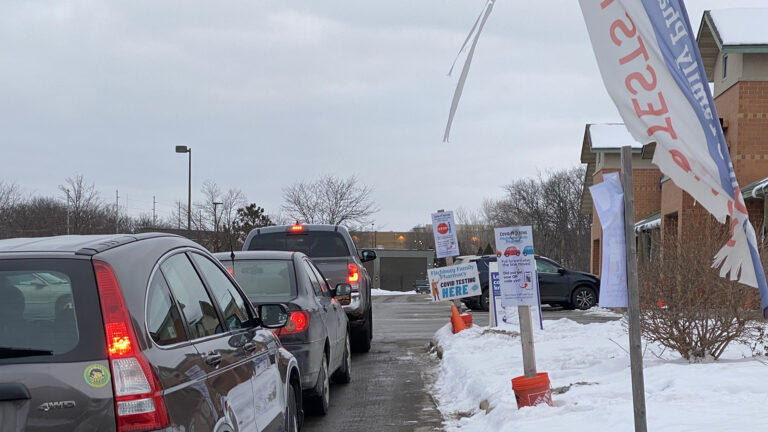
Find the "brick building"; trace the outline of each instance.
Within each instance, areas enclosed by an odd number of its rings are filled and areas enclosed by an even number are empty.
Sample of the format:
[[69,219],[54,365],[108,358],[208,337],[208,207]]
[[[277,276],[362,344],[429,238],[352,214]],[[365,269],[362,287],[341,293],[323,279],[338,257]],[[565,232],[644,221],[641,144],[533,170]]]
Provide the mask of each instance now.
[[635,210],[634,221],[641,221],[659,211],[661,173],[651,162],[650,157],[644,150],[641,144],[637,143],[621,123],[613,124],[586,124],[581,153],[581,162],[586,163],[587,167],[584,190],[582,195],[581,212],[587,214],[592,214],[590,265],[590,272],[599,275],[600,271],[602,248],[602,229],[588,189],[591,185],[601,183],[604,175],[613,172],[620,172],[620,153],[622,147],[628,145],[632,147],[633,187],[635,202]]
[[[768,192],[768,25],[768,9],[726,9],[713,11],[705,11],[697,37],[697,41],[737,178],[759,240],[765,239],[768,202],[765,197]],[[635,185],[635,230],[637,234],[638,254],[641,260],[653,255],[662,235],[673,235],[684,241],[693,236],[726,229],[724,225],[717,223],[711,215],[673,182],[648,166],[656,145],[650,144],[641,150],[625,130],[627,143],[633,145],[633,169]],[[591,125],[587,125],[580,161],[588,164],[586,187],[602,180],[602,175],[613,170],[614,162],[599,164],[600,156],[618,158],[618,150],[610,146],[622,145],[616,131],[615,144],[603,143],[594,144],[594,137],[587,141]],[[592,271],[599,275],[601,229],[586,188],[581,211],[593,213]]]

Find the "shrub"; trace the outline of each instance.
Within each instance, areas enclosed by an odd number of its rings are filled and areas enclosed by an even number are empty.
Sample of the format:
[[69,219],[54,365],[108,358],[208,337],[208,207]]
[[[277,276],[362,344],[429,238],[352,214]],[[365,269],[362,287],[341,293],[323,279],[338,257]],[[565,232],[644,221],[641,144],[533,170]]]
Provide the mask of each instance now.
[[713,256],[728,239],[723,236],[713,234],[711,230],[701,230],[707,235],[697,235],[686,238],[684,244],[679,243],[675,234],[664,235],[660,254],[638,265],[638,276],[642,314],[641,321],[642,336],[648,341],[658,343],[677,352],[688,361],[698,361],[708,358],[717,360],[732,341],[754,345],[762,327],[756,320],[761,319],[759,292],[755,289],[719,276],[719,270],[712,268]]

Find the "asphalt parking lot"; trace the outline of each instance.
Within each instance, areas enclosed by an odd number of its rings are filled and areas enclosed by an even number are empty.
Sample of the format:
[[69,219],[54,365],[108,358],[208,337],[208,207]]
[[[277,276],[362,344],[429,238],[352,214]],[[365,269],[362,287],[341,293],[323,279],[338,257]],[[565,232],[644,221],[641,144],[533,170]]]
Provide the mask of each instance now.
[[[353,381],[348,385],[331,385],[330,412],[324,417],[307,416],[304,431],[359,431],[364,429],[372,431],[408,431],[421,432],[442,430],[442,418],[430,394],[429,388],[435,377],[438,360],[427,353],[428,344],[435,332],[449,321],[451,307],[447,302],[433,303],[423,294],[404,296],[374,296],[374,338],[371,352],[353,355]],[[616,319],[599,314],[544,306],[543,311],[544,320],[568,318],[581,323],[600,322]],[[488,325],[488,312],[473,311],[473,321],[479,325]]]

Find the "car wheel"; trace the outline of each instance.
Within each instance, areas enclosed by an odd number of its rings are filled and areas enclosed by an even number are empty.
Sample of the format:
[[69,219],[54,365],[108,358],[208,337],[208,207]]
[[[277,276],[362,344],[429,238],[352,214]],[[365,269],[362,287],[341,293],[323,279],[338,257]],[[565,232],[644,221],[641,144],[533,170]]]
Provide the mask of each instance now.
[[327,414],[329,407],[330,379],[329,380],[327,355],[323,352],[322,362],[317,384],[316,383],[315,391],[316,395],[312,397],[309,404],[315,414],[323,416]]
[[585,310],[589,309],[597,304],[597,296],[595,290],[590,287],[586,286],[580,286],[575,289],[572,295],[572,306],[580,310]]
[[286,410],[285,425],[284,430],[287,432],[298,432],[298,413],[296,396],[296,392],[293,385],[289,385],[288,392],[288,397]]
[[486,288],[482,291],[482,293],[479,297],[479,305],[482,310],[487,311],[489,310],[489,300],[490,302],[489,294],[489,290],[490,289]]
[[369,309],[365,320],[365,324],[357,329],[354,335],[353,348],[354,351],[360,353],[365,353],[369,351],[371,347],[372,333],[373,322],[372,309]]
[[351,348],[349,332],[348,331],[345,340],[345,345],[341,367],[338,369],[334,375],[334,382],[344,384],[351,382],[351,362],[352,364],[351,355]]

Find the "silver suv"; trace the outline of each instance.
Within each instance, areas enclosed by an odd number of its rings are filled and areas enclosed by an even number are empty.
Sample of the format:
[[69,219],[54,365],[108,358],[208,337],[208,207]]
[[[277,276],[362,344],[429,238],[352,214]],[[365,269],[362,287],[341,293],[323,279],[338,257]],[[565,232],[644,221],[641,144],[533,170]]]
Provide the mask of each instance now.
[[0,429],[4,431],[169,431],[194,430],[227,431],[237,430],[266,431],[297,430],[302,419],[300,373],[296,362],[268,328],[279,328],[287,321],[287,312],[282,305],[261,305],[257,311],[219,262],[200,246],[181,237],[164,234],[144,234],[133,236],[73,236],[0,240]]
[[348,231],[344,226],[318,224],[308,225],[295,224],[291,225],[256,228],[249,233],[244,243],[243,251],[264,250],[297,251],[306,254],[323,274],[331,287],[341,283],[348,283],[352,288],[352,302],[344,307],[350,323],[353,351],[366,352],[370,350],[373,331],[373,318],[371,298],[371,279],[362,263],[376,259],[376,253],[371,250],[364,250],[359,254]]

